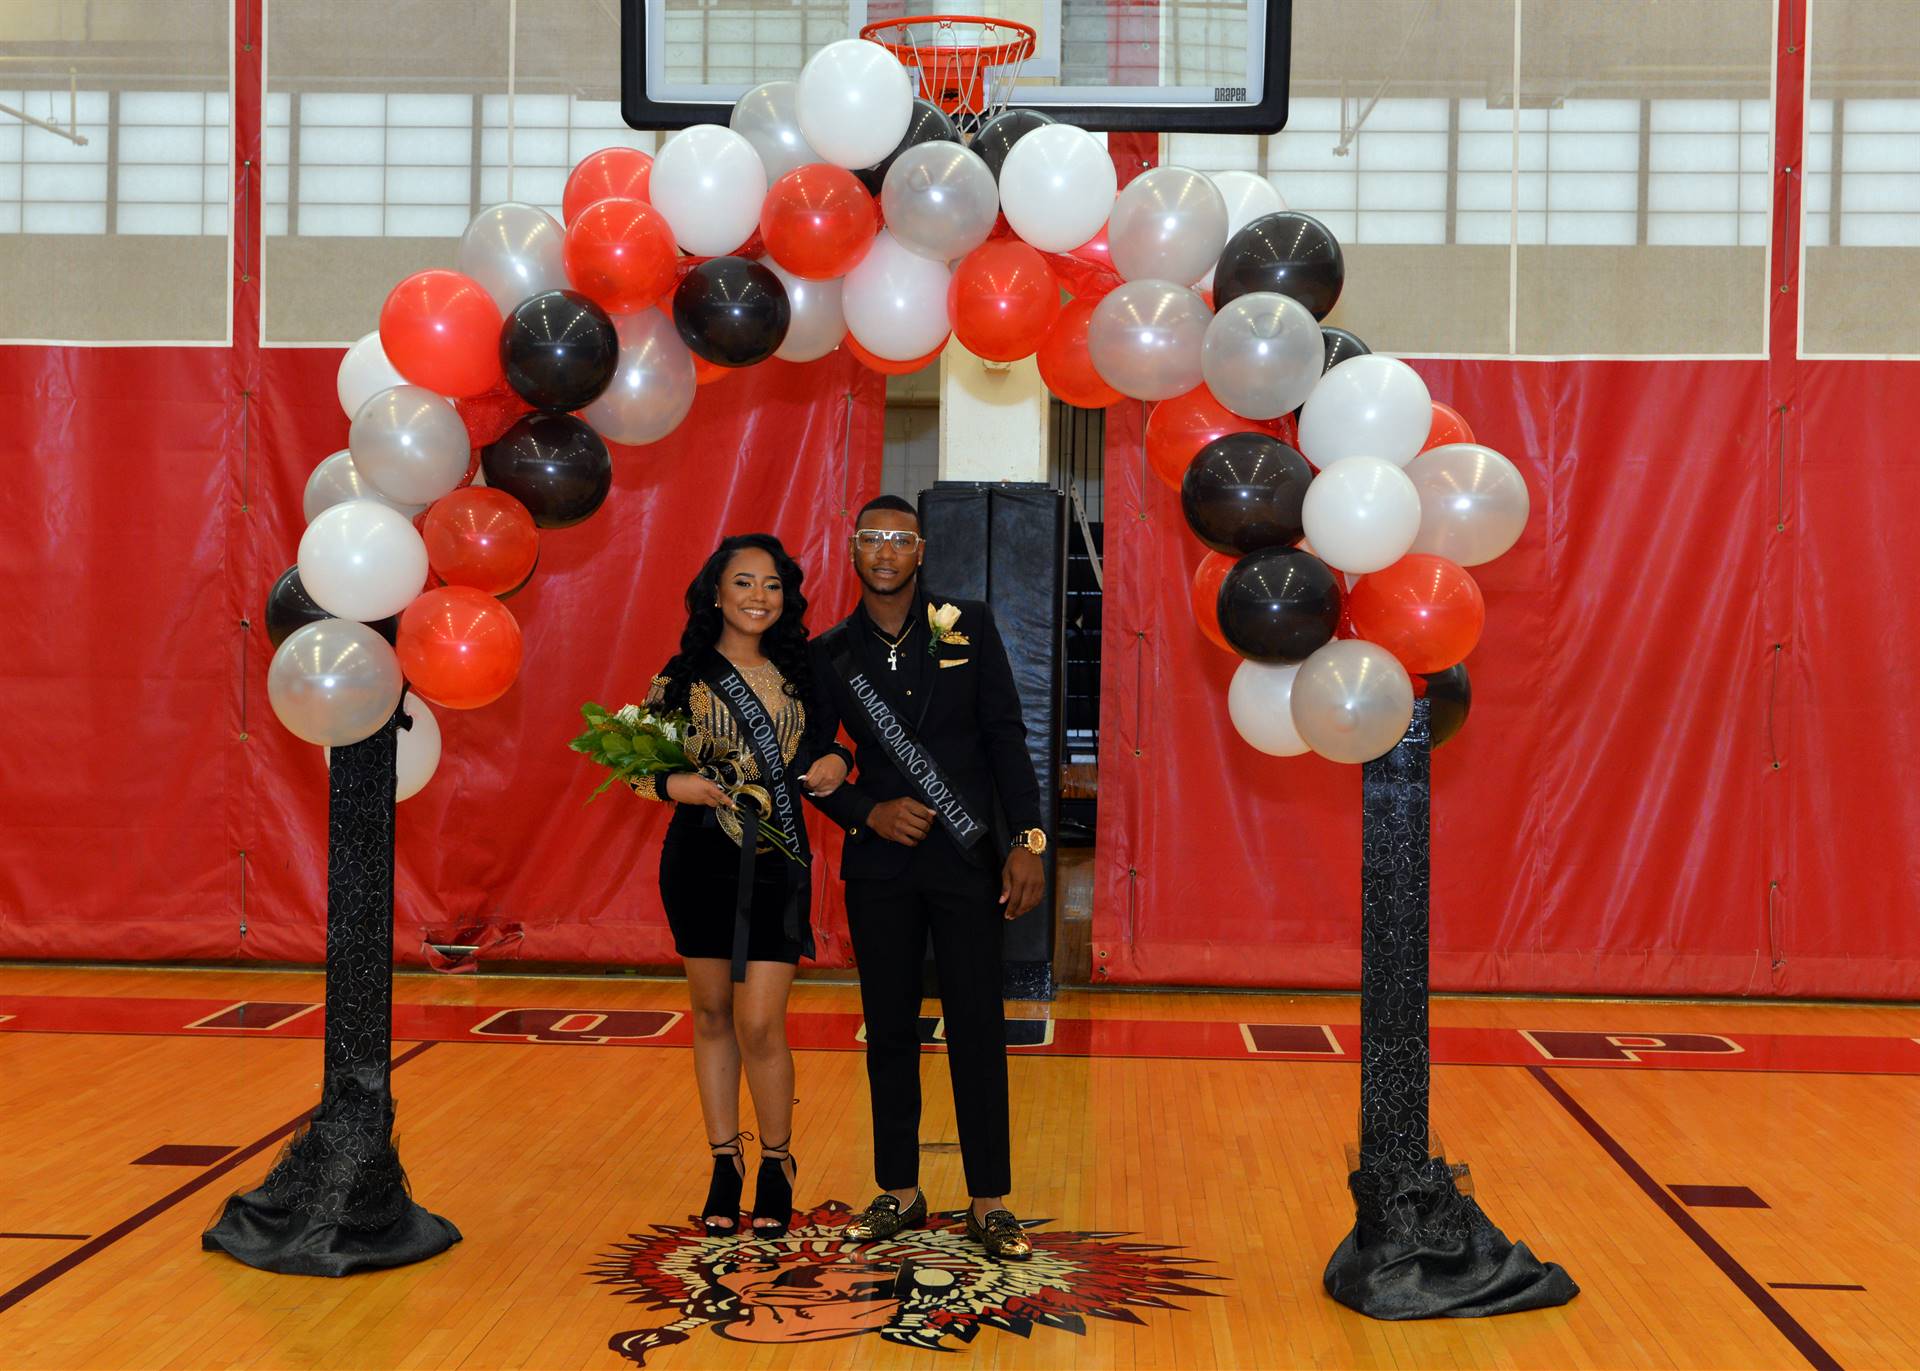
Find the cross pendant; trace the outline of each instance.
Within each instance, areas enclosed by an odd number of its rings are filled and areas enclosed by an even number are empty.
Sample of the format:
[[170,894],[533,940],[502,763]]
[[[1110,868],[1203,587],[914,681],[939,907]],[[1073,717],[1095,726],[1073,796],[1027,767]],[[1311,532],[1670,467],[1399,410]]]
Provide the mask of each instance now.
[[889,669],[897,671],[898,665],[898,657],[896,648],[890,648],[889,653]]

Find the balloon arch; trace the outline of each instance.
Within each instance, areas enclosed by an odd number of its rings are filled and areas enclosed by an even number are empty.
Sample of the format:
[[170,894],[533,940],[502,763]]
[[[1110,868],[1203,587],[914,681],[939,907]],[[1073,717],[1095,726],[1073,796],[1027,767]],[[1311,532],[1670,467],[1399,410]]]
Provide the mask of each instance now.
[[398,799],[424,787],[439,761],[439,730],[427,705],[474,709],[502,696],[521,669],[521,633],[506,600],[534,574],[542,534],[591,517],[612,487],[608,445],[657,442],[685,419],[699,385],[773,357],[806,363],[843,346],[882,373],[917,370],[952,340],[995,363],[1034,357],[1048,391],[1076,407],[1152,401],[1145,441],[1153,470],[1179,493],[1190,529],[1207,549],[1192,580],[1195,619],[1212,642],[1242,657],[1226,702],[1239,733],[1260,751],[1360,763],[1384,756],[1407,732],[1416,695],[1430,696],[1436,744],[1465,720],[1465,666],[1484,623],[1484,600],[1468,569],[1510,549],[1528,517],[1528,490],[1511,461],[1481,444],[1409,366],[1323,324],[1345,281],[1341,246],[1319,220],[1290,210],[1263,177],[1160,166],[1118,188],[1114,162],[1094,134],[1023,108],[998,114],[966,141],[950,116],[914,94],[909,73],[885,47],[857,38],[823,48],[795,81],[763,84],[738,102],[728,127],[697,124],[669,138],[656,155],[614,147],[584,157],[565,183],[562,223],[535,206],[510,202],[484,210],[463,235],[454,270],[426,270],[401,281],[339,370],[339,400],[352,421],[348,448],[324,459],[309,478],[298,558],[269,594],[270,699],[281,722],[300,738],[333,748],[372,737],[405,702],[411,725],[398,737]]

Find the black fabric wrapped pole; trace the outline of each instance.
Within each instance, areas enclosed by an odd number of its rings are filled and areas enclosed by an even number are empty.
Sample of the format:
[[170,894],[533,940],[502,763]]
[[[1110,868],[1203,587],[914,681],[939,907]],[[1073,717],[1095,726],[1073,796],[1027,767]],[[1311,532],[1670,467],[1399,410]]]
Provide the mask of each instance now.
[[217,1222],[203,1234],[203,1249],[224,1251],[247,1265],[282,1273],[335,1276],[417,1262],[444,1251],[462,1236],[452,1224],[414,1204],[392,1138],[394,1104],[390,1088],[396,732],[406,724],[403,709],[370,738],[332,751],[330,778],[324,1061],[321,1097],[309,1124],[290,1140],[259,1189],[229,1197]]
[[1565,1304],[1579,1291],[1565,1271],[1506,1239],[1466,1191],[1466,1170],[1431,1152],[1429,1138],[1428,956],[1430,821],[1430,722],[1428,701],[1416,700],[1410,730],[1391,752],[1363,767],[1361,1094],[1358,1165],[1349,1178],[1357,1220],[1327,1265],[1323,1282],[1333,1299],[1379,1319],[1483,1316]]

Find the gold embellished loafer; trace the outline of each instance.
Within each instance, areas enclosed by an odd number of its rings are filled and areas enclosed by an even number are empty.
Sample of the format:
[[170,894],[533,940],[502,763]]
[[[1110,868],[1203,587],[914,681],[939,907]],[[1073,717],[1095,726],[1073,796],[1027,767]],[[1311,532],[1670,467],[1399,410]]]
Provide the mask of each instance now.
[[1001,1259],[1021,1261],[1031,1257],[1032,1246],[1021,1223],[1014,1214],[1004,1209],[991,1210],[984,1220],[977,1219],[970,1206],[966,1212],[965,1224],[967,1235],[981,1244],[991,1256]]
[[907,1229],[917,1229],[924,1225],[928,1212],[926,1198],[922,1190],[911,1204],[903,1208],[895,1196],[885,1193],[879,1195],[840,1231],[845,1241],[861,1242],[886,1240]]

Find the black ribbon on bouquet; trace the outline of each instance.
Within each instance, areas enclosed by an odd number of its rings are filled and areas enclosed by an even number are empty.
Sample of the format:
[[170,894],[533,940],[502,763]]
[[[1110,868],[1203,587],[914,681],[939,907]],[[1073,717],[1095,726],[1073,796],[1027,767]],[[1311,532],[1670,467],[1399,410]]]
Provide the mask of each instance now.
[[811,877],[810,852],[795,781],[790,775],[772,717],[756,693],[726,659],[715,652],[702,676],[713,693],[733,714],[740,733],[753,754],[771,802],[771,813],[762,814],[750,797],[736,797],[741,819],[741,849],[733,935],[731,972],[734,982],[744,982],[750,937],[750,913],[757,870],[759,834],[765,824],[802,860],[796,863],[784,857],[787,895],[784,913],[785,938],[806,956],[816,955],[810,922]]

